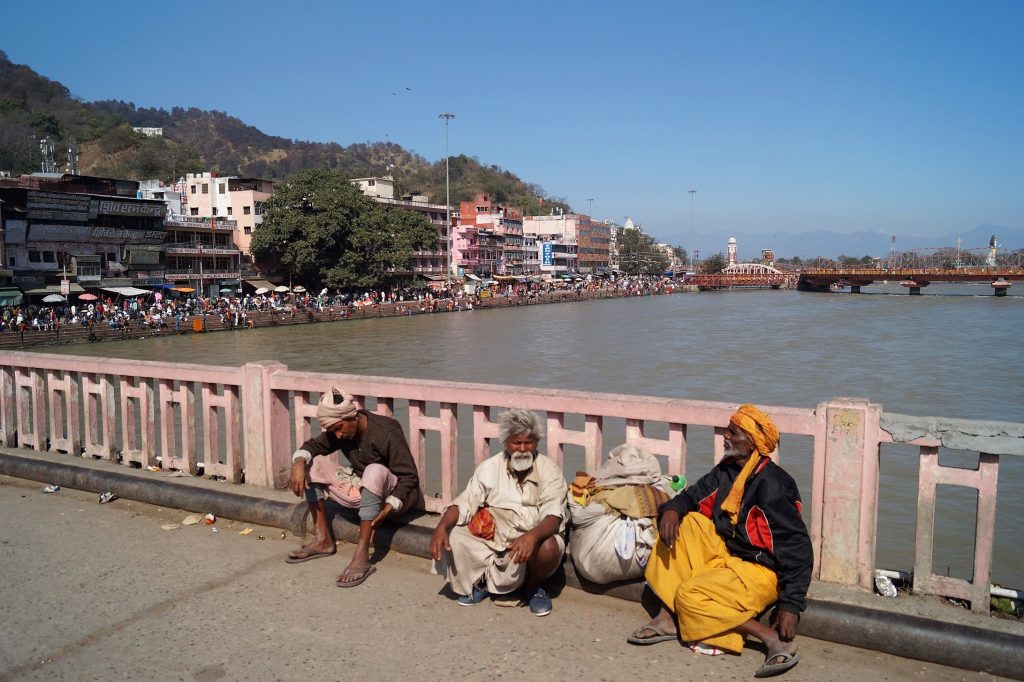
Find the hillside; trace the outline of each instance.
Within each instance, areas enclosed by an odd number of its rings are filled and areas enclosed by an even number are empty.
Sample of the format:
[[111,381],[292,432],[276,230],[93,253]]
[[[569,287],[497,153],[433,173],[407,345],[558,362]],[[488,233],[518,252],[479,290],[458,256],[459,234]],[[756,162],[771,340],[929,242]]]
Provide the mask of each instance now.
[[[114,100],[83,102],[73,97],[64,85],[41,76],[27,66],[13,64],[0,50],[0,169],[20,173],[39,170],[38,138],[49,135],[54,145],[58,171],[65,168],[69,140],[74,135],[80,147],[80,166],[83,173],[133,179],[158,178],[171,181],[188,172],[204,170],[282,180],[305,168],[334,168],[353,178],[391,173],[400,192],[421,192],[437,203],[444,203],[444,160],[432,163],[394,143],[349,144],[306,142],[269,135],[224,112],[177,107],[171,109],[137,108],[133,103]],[[541,187],[525,182],[512,173],[463,155],[450,159],[452,202],[470,199],[476,193],[487,192],[496,200],[522,209],[526,214],[548,213],[554,208],[569,209],[564,200],[547,196]],[[164,137],[147,138],[132,131],[131,127],[163,127]]]

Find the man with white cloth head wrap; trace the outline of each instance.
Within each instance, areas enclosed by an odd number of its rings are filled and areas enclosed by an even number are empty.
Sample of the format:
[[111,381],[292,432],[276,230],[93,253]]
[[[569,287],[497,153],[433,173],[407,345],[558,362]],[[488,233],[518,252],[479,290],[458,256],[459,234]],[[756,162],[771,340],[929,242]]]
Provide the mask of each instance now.
[[[418,472],[400,424],[394,419],[358,409],[353,397],[335,387],[323,394],[318,404],[316,415],[322,430],[320,435],[305,442],[293,455],[289,487],[297,496],[306,496],[315,529],[315,541],[288,554],[287,563],[297,563],[332,555],[337,551],[325,511],[325,500],[329,497],[342,506],[359,510],[360,527],[356,550],[351,561],[336,583],[339,587],[352,587],[360,584],[377,569],[369,562],[369,549],[374,529],[386,518],[410,511],[420,499]],[[352,467],[339,468],[325,456],[338,451],[345,455]]]

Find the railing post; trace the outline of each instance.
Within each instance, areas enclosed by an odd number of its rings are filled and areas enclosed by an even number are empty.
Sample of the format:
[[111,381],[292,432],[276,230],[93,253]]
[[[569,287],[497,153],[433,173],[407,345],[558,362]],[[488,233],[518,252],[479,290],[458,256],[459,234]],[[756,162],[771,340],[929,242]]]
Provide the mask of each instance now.
[[287,369],[284,364],[272,362],[258,362],[242,365],[242,387],[241,400],[245,422],[250,427],[243,429],[245,483],[270,488],[284,487],[287,481],[290,456],[290,425],[287,405],[271,387],[271,374]]
[[814,490],[815,502],[812,507],[820,508],[820,523],[816,523],[812,538],[819,547],[818,578],[823,581],[870,588],[873,583],[877,513],[879,466],[879,426],[881,407],[861,399],[838,398],[818,406],[818,414],[825,413],[815,438],[824,441],[823,452],[816,446],[813,480],[819,483],[821,490]]
[[0,370],[0,446],[7,447],[15,447],[17,440],[17,418],[15,406],[16,402],[15,377],[15,369],[9,366],[2,366]]

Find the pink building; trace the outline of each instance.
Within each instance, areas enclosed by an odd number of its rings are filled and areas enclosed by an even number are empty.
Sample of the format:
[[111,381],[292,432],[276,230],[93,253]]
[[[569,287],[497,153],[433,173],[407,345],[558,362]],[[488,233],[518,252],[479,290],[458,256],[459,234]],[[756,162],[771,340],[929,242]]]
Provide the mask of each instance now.
[[460,204],[460,223],[456,228],[456,243],[464,248],[465,252],[460,249],[459,258],[455,262],[466,271],[482,275],[523,275],[525,261],[522,211],[491,201],[489,194],[479,194],[471,201],[465,201]]

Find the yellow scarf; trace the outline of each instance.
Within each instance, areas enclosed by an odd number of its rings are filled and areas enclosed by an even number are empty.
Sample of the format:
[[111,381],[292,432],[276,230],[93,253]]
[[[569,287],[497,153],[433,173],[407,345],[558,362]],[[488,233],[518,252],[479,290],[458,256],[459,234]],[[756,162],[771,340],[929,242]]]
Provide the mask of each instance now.
[[730,521],[734,526],[738,523],[740,507],[747,480],[759,464],[762,456],[767,456],[776,449],[779,441],[780,433],[768,415],[751,404],[743,404],[730,419],[730,424],[742,429],[749,437],[755,448],[733,484],[732,488],[722,505],[722,510],[730,514]]

